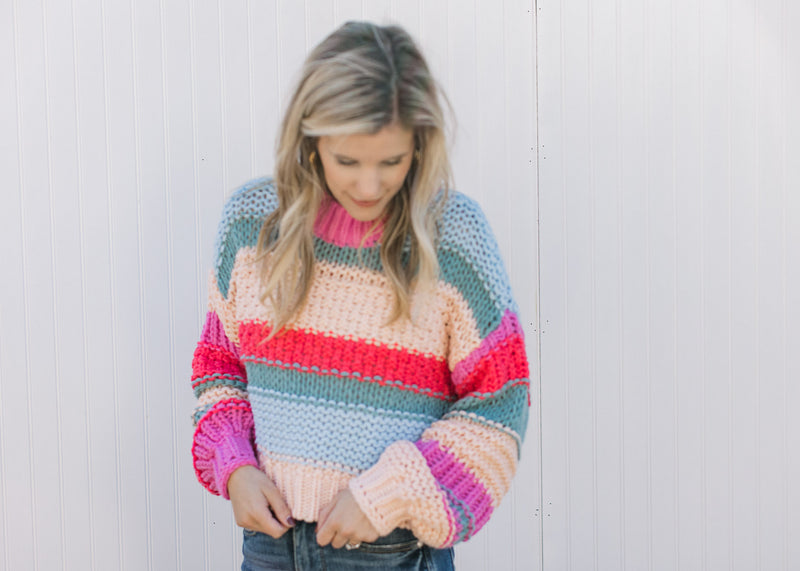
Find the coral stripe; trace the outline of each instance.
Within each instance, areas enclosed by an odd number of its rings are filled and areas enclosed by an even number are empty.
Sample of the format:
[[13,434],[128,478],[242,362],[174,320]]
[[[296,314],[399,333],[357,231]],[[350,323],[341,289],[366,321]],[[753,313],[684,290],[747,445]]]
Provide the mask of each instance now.
[[368,377],[378,382],[400,380],[406,385],[415,386],[435,393],[452,394],[449,369],[444,361],[429,355],[422,355],[400,348],[391,348],[373,341],[345,339],[308,331],[290,330],[272,339],[270,343],[260,343],[265,336],[264,323],[251,321],[240,324],[239,335],[243,360],[312,368],[337,374],[348,373],[351,377],[355,373],[362,378]]
[[192,363],[192,380],[209,375],[218,375],[238,377],[245,377],[245,371],[239,360],[232,354],[222,348],[200,342],[195,351]]
[[482,359],[495,347],[509,337],[515,334],[522,335],[523,332],[516,315],[512,312],[507,310],[502,319],[498,327],[483,340],[478,347],[465,358],[456,365],[453,371],[453,381],[457,386],[462,384],[464,380],[473,370],[479,362]]
[[510,381],[529,378],[529,371],[525,352],[524,341],[521,335],[515,333],[493,348],[477,362],[467,376],[462,378],[458,386],[458,394],[462,397],[474,392],[483,393],[493,393],[501,389]]

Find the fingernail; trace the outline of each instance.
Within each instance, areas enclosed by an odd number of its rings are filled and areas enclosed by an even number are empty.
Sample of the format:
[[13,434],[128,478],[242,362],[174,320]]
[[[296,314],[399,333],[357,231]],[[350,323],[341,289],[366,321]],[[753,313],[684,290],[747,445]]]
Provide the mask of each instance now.
[[287,520],[288,524],[290,527],[294,527],[296,524],[295,520],[290,516]]

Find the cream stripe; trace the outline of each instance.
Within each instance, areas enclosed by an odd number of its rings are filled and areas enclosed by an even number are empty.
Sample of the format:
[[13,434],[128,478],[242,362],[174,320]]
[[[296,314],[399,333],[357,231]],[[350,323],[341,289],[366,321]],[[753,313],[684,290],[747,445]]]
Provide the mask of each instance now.
[[247,400],[248,396],[245,391],[226,386],[218,386],[207,390],[202,393],[198,400],[200,406],[215,403],[226,399],[237,398]]

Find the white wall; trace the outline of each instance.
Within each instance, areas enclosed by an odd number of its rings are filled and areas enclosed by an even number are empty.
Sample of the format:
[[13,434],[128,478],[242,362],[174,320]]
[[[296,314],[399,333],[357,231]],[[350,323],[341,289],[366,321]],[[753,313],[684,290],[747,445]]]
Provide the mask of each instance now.
[[210,496],[194,480],[190,459],[190,360],[205,303],[205,276],[222,199],[229,190],[251,176],[270,172],[272,144],[282,104],[305,51],[338,23],[353,18],[400,21],[418,38],[455,106],[458,123],[454,156],[458,187],[481,201],[496,230],[522,311],[534,373],[532,416],[517,484],[485,531],[456,551],[460,570],[701,569],[800,569],[800,421],[793,413],[800,404],[800,135],[800,5],[790,0],[584,0],[426,1],[49,1],[5,0],[0,5],[0,171],[3,181],[0,238],[0,569],[231,569],[238,564],[239,539],[227,502]]
[[[0,214],[0,458],[0,570],[36,569],[233,569],[239,562],[240,534],[233,524],[228,503],[203,491],[191,469],[190,364],[205,308],[205,279],[223,198],[235,185],[271,170],[273,141],[284,100],[306,51],[343,20],[358,18],[400,22],[418,37],[454,105],[459,123],[454,159],[459,187],[484,203],[506,257],[526,322],[532,360],[536,364],[536,237],[534,65],[534,14],[531,2],[507,1],[503,9],[479,2],[338,1],[51,1],[6,0],[0,3],[0,170],[4,184]],[[461,569],[530,569],[540,554],[538,412],[535,407],[519,482],[488,528],[457,553]]]
[[598,2],[541,0],[538,13],[541,324],[542,447],[545,569],[800,570],[800,371],[800,46],[800,3],[790,0],[621,0]]

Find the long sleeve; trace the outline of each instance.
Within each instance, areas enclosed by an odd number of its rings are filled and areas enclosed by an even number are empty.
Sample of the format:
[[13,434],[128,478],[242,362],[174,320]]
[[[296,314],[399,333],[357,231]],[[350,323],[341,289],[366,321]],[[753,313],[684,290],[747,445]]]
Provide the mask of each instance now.
[[193,415],[195,428],[192,450],[194,467],[198,480],[211,492],[228,498],[227,487],[228,479],[235,469],[244,465],[258,466],[254,449],[254,421],[247,390],[247,374],[239,356],[238,333],[235,319],[236,289],[234,266],[242,236],[250,237],[258,222],[246,200],[248,186],[235,193],[227,202],[217,236],[215,263],[209,279],[209,302],[205,324],[192,361],[192,385],[197,402]]
[[529,396],[529,374],[522,329],[496,243],[478,204],[462,195],[452,202],[445,211],[439,258],[441,278],[457,291],[451,312],[448,363],[457,398],[442,418],[427,428],[416,442],[398,441],[388,447],[375,465],[352,480],[349,486],[361,508],[379,532],[384,534],[399,526],[409,528],[425,543],[438,547],[448,546],[469,538],[483,526],[508,490],[516,468],[528,418]]

